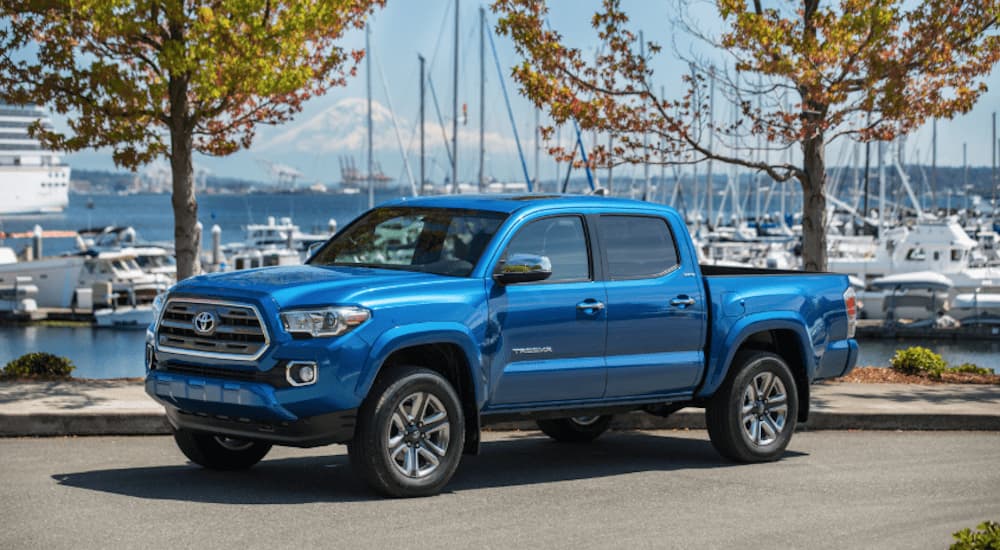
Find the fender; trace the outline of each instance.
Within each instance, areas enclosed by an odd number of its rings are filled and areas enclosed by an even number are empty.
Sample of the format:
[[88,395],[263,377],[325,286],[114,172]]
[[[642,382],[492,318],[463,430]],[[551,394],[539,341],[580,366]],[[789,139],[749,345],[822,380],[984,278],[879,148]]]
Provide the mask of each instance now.
[[484,387],[486,378],[482,372],[482,356],[474,336],[464,324],[452,322],[425,322],[394,327],[384,332],[372,343],[369,354],[360,376],[355,391],[356,395],[362,400],[366,397],[385,361],[393,352],[405,348],[419,345],[444,343],[457,345],[462,349],[469,367],[469,375],[472,382],[477,410],[481,409],[487,394]]
[[[734,323],[723,342],[712,342],[710,357],[716,357],[714,364],[710,361],[701,387],[696,396],[702,398],[710,398],[726,378],[734,357],[741,345],[753,334],[774,330],[793,330],[798,337],[800,353],[805,367],[807,380],[812,380],[817,358],[806,352],[812,346],[808,331],[801,317],[791,312],[761,312],[747,316]],[[726,354],[723,358],[717,354],[724,349]]]

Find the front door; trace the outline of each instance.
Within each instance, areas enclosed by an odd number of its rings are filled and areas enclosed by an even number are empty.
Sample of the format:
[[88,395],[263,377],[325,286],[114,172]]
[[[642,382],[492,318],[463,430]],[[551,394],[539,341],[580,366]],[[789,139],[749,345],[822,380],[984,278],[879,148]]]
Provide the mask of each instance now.
[[606,397],[659,395],[690,391],[698,382],[703,369],[705,305],[701,283],[693,266],[683,264],[670,228],[663,218],[631,215],[601,215],[599,221],[600,237],[606,259],[606,280],[608,322],[607,349],[608,379]]
[[492,283],[489,310],[499,340],[495,348],[492,405],[508,406],[533,403],[574,401],[600,398],[604,392],[606,372],[604,361],[606,322],[604,284],[595,280],[585,219],[575,215],[547,217],[528,222],[511,239],[500,261],[514,254],[521,253],[547,256],[552,263],[552,275],[545,281],[504,285]]

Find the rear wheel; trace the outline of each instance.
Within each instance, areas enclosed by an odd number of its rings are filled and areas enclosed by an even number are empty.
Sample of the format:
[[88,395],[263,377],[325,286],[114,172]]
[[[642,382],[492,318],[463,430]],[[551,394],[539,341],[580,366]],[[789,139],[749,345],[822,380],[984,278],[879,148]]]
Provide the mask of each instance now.
[[795,429],[798,411],[797,391],[794,379],[787,365],[781,357],[773,353],[761,351],[739,352],[734,360],[733,367],[736,371],[713,396],[706,409],[706,422],[712,443],[723,456],[741,462],[760,462],[777,460],[783,453],[788,444]]
[[249,468],[261,460],[270,450],[271,444],[254,441],[232,438],[224,436],[184,430],[174,430],[175,442],[188,459],[197,464],[207,468],[218,470],[236,470]]
[[402,497],[430,496],[439,493],[451,478],[459,464],[464,443],[465,427],[460,399],[450,383],[437,372],[424,368],[408,366],[395,368],[381,376],[360,409],[354,441],[348,447],[352,465],[375,490],[387,496]]
[[592,441],[605,432],[609,428],[613,415],[596,415],[594,416],[584,416],[556,419],[543,419],[537,421],[538,427],[548,436],[558,441],[579,443]]

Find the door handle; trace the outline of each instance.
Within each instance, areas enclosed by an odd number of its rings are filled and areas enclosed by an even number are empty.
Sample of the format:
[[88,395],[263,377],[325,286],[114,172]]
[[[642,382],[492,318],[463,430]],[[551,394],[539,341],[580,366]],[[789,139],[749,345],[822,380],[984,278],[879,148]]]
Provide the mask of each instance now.
[[598,312],[604,309],[605,304],[599,301],[593,300],[589,300],[578,303],[576,306],[577,309],[585,312],[590,311]]
[[685,307],[689,306],[694,305],[696,301],[694,298],[683,296],[679,296],[671,300],[671,305],[681,307]]

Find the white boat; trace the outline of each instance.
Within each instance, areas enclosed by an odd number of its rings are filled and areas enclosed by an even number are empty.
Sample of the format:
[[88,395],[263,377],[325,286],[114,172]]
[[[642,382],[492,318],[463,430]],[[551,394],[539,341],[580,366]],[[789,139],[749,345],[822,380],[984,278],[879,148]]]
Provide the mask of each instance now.
[[923,289],[942,291],[947,291],[954,287],[952,280],[948,277],[939,273],[931,271],[924,271],[920,272],[900,273],[879,278],[870,282],[869,286],[874,289],[879,290],[896,290]]
[[1000,294],[994,293],[981,293],[977,292],[959,294],[952,299],[951,304],[952,308],[951,314],[965,325],[974,324],[985,324],[1000,325]]
[[229,256],[229,269],[238,270],[277,266],[300,265],[302,261],[300,253],[285,247],[272,247],[264,249],[246,248],[230,251]]
[[111,226],[100,228],[83,229],[78,231],[79,238],[78,245],[81,251],[93,250],[118,252],[133,257],[138,265],[144,272],[168,278],[172,282],[176,282],[176,262],[172,252],[165,247],[157,244],[140,242],[136,232],[132,227]]
[[955,219],[939,220],[920,219],[911,226],[903,225],[885,230],[879,239],[868,236],[829,236],[829,248],[828,269],[833,272],[857,276],[867,282],[880,278],[897,274],[919,272],[934,272],[948,276],[956,286],[960,286],[954,277],[970,269],[971,252],[978,244],[969,237]]
[[0,214],[22,214],[59,212],[68,206],[68,196],[70,177],[70,169],[55,152],[44,150],[39,141],[28,135],[28,127],[40,119],[43,127],[51,128],[51,123],[42,109],[34,106],[13,106],[0,104],[0,198]]
[[103,252],[90,251],[73,255],[50,257],[32,261],[0,264],[0,286],[14,284],[18,278],[29,277],[38,290],[36,300],[38,307],[59,308],[81,307],[86,311],[91,308],[80,301],[92,301],[91,296],[96,285],[110,284],[110,292],[114,301],[123,305],[150,303],[156,295],[166,289],[170,282],[168,278],[145,273],[136,263],[134,257],[124,253],[107,251]]
[[[30,277],[17,277],[13,283],[8,285],[0,285],[0,312],[7,313],[30,313],[37,310],[37,304],[35,297],[38,292],[38,287],[32,284]],[[4,250],[0,248],[0,253]]]
[[867,318],[882,319],[889,321],[906,320],[920,322],[936,322],[950,311],[949,294],[953,287],[952,280],[940,273],[924,271],[925,272],[902,273],[879,278],[872,281],[868,284],[869,289],[858,293],[858,298],[864,305],[863,316]]
[[289,217],[283,217],[279,219],[269,215],[266,224],[250,224],[245,227],[245,241],[232,246],[248,248],[255,248],[259,249],[278,246],[284,246],[302,252],[306,251],[313,243],[326,241],[336,231],[336,221],[332,219],[328,222],[329,233],[303,233],[298,225],[295,225]]
[[129,329],[144,329],[152,323],[153,319],[153,310],[150,304],[127,306],[118,306],[114,308],[99,309],[94,311],[94,323],[97,327],[104,328]]

